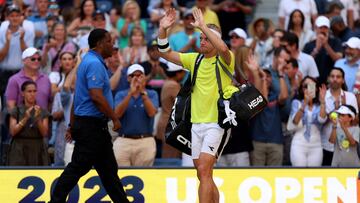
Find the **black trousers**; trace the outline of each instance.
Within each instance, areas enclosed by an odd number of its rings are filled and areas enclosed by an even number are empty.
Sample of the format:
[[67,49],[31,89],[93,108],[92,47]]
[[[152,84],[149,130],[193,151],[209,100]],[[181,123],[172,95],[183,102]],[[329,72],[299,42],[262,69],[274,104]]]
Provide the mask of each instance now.
[[323,149],[323,157],[322,166],[331,166],[334,152],[328,151]]
[[101,119],[92,117],[76,117],[72,131],[72,137],[75,141],[75,146],[71,161],[60,176],[52,194],[51,195],[51,203],[64,203],[68,194],[73,188],[81,177],[87,173],[94,166],[101,180],[103,185],[113,202],[118,203],[128,203],[128,200],[122,184],[117,174],[118,169],[113,150],[110,134],[108,133],[107,122]]

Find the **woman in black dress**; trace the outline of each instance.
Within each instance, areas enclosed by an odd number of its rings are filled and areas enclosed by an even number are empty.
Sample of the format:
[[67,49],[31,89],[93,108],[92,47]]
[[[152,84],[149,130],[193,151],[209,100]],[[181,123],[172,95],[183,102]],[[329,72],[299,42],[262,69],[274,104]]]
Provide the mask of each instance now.
[[22,84],[21,89],[24,100],[24,104],[13,109],[10,114],[10,133],[12,136],[8,159],[8,165],[15,166],[42,166],[49,165],[49,158],[43,138],[48,134],[48,119],[49,113],[45,110],[41,109],[36,103],[36,98],[37,86],[35,82],[31,81],[27,81]]

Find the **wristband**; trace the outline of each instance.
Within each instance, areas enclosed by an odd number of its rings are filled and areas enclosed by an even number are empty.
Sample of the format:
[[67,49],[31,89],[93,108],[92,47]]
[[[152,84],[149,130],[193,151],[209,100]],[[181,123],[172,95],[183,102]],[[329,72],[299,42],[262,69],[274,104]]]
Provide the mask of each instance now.
[[169,43],[168,38],[164,38],[164,39],[157,38],[158,47],[159,46],[163,46]]

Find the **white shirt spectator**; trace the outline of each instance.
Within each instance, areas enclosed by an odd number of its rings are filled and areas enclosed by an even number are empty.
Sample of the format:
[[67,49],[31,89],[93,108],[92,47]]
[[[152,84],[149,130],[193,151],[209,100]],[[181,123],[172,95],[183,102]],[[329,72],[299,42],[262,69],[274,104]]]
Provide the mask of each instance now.
[[303,75],[303,77],[308,76],[310,76],[314,78],[320,77],[319,76],[318,68],[315,61],[313,57],[303,52],[300,52],[299,56],[297,60],[299,65],[299,69],[300,71]]
[[[328,120],[323,126],[321,134],[322,146],[326,151],[334,152],[334,144],[330,143],[329,140],[330,135],[332,130],[332,125],[331,121]],[[356,110],[357,115],[359,111],[356,98],[354,94],[350,92],[341,90],[341,95],[345,95],[345,103],[352,106],[356,109]],[[326,109],[326,113],[328,114],[335,110],[335,98],[331,95],[330,88],[326,93],[325,97]],[[342,105],[341,100],[340,98],[340,105]]]
[[287,30],[287,27],[289,20],[290,15],[293,10],[298,9],[302,11],[305,17],[304,29],[310,29],[312,28],[311,23],[311,16],[316,15],[317,15],[317,9],[314,0],[281,0],[279,7],[278,14],[279,17],[281,17],[285,18],[285,30]]
[[64,83],[65,79],[65,75],[66,74],[62,73],[62,77],[60,77],[60,73],[56,71],[55,72],[51,72],[49,75],[49,77],[50,83],[55,84],[59,87],[62,87]]
[[[8,53],[6,57],[1,61],[0,62],[0,69],[5,70],[17,70],[21,69],[23,65],[21,56],[23,51],[21,50],[20,43],[20,34],[19,29],[17,32],[13,33],[10,41],[10,45]],[[25,20],[23,23],[22,29],[25,31],[24,38],[27,47],[32,47],[34,44],[35,34],[34,30],[34,26],[31,21]],[[1,24],[0,29],[0,49],[3,48],[6,42],[6,33],[9,25],[9,21],[5,21]]]

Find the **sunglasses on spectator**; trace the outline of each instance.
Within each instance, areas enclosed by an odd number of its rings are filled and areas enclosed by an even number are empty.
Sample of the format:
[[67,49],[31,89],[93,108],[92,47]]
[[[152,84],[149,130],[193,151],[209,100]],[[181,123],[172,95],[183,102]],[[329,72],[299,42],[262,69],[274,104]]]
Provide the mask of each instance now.
[[133,77],[138,77],[142,75],[141,73],[137,74],[131,74],[128,76]]
[[236,35],[231,35],[230,38],[233,39],[239,39],[240,37]]
[[190,15],[189,15],[184,18],[187,20],[194,20],[194,17]]
[[36,61],[41,61],[41,57],[32,57],[30,60],[34,62],[34,61],[38,60]]

